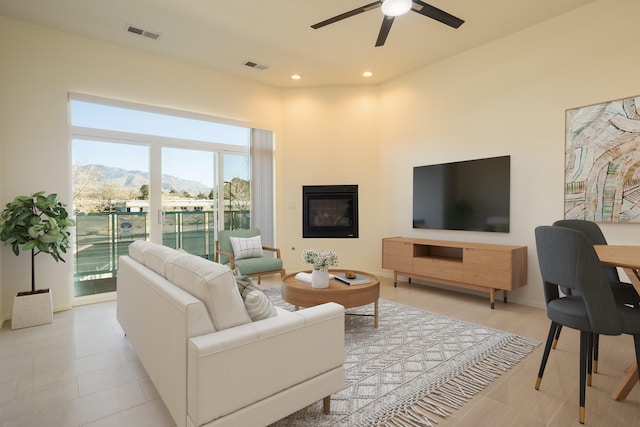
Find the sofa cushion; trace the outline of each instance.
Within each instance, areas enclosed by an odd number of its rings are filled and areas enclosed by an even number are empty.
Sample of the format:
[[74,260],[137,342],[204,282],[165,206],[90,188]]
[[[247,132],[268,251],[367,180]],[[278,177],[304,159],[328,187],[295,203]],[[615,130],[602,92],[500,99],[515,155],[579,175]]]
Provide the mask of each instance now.
[[166,265],[167,279],[204,302],[208,310],[216,330],[221,330],[252,322],[246,310],[235,280],[233,275],[228,267],[219,264],[193,255],[185,254],[179,254],[179,256],[168,261]]
[[143,253],[145,266],[163,277],[167,278],[167,263],[173,259],[181,258],[183,254],[172,248],[157,244],[149,248]]
[[260,235],[252,237],[247,238],[235,237],[230,237],[234,255],[234,259],[237,260],[252,258],[259,258],[263,257],[263,253],[261,239]]
[[144,258],[143,253],[151,246],[155,244],[149,241],[141,240],[137,240],[133,242],[128,246],[128,251],[131,258],[144,265]]
[[172,248],[148,241],[138,240],[130,244],[128,249],[129,253],[132,258],[166,279],[166,264],[168,260],[180,255],[180,252]]
[[248,313],[253,322],[277,316],[277,312],[271,301],[269,299],[261,290],[253,290],[248,293],[244,301]]

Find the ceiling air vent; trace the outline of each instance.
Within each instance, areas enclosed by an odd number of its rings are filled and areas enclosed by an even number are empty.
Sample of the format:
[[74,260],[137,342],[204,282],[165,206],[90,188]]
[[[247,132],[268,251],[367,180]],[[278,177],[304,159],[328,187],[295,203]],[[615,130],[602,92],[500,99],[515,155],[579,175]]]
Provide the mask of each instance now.
[[127,25],[127,31],[134,34],[153,39],[155,40],[159,38],[160,34],[148,31],[132,25]]
[[253,68],[260,70],[264,70],[268,68],[268,66],[266,65],[259,64],[255,62],[251,61],[247,61],[242,64],[248,67]]

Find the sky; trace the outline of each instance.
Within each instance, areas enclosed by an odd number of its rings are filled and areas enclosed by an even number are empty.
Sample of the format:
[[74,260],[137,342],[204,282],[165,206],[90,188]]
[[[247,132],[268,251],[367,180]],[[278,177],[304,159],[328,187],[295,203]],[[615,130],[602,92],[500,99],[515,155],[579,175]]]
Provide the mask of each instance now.
[[[149,135],[153,135],[208,142],[219,143],[249,147],[250,128],[223,124],[202,120],[165,115],[80,101],[72,99],[72,125],[75,126]],[[94,141],[78,138],[73,138],[73,163],[78,165],[95,164],[145,172],[149,172],[149,147],[122,143]],[[204,151],[172,148],[163,148],[163,174],[168,174],[184,179],[198,181],[213,188],[213,153]],[[246,156],[225,154],[224,163],[224,181],[230,181],[234,176],[249,180],[249,167]]]

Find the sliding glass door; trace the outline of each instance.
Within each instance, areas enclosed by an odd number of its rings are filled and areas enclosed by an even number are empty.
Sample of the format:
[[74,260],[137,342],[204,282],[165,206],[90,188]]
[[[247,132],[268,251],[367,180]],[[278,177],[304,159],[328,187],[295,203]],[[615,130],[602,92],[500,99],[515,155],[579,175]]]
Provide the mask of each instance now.
[[128,245],[135,240],[148,240],[214,260],[217,230],[224,228],[249,228],[251,215],[250,174],[250,128],[216,123],[202,117],[185,117],[184,113],[167,111],[133,105],[83,96],[71,99],[72,124],[73,206],[77,221],[74,251],[75,273],[75,296],[79,298],[115,291],[119,255],[128,253]]
[[74,295],[78,297],[116,291],[115,274],[119,255],[127,253],[129,243],[136,239],[148,240],[149,172],[149,148],[144,146],[116,142],[85,139],[74,139],[72,143],[73,163],[72,187],[73,193],[73,208],[76,220],[74,254],[75,268]]
[[176,249],[180,248],[190,253],[209,258],[213,258],[210,249],[210,242],[215,240],[215,232],[218,228],[216,177],[216,153],[196,150],[190,150],[178,148],[162,148],[162,244]]

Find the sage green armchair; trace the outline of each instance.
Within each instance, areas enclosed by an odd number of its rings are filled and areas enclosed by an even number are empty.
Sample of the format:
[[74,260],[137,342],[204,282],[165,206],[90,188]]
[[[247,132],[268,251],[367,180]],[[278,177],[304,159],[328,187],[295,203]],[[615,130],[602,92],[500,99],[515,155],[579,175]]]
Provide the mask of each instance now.
[[[265,246],[259,243],[260,230],[256,228],[252,229],[230,230],[220,230],[218,233],[218,239],[215,243],[215,261],[221,264],[227,265],[232,269],[238,269],[240,274],[252,277],[257,277],[259,285],[261,282],[261,277],[275,274],[279,274],[284,278],[285,272],[279,249]],[[235,251],[232,239],[235,238]]]

